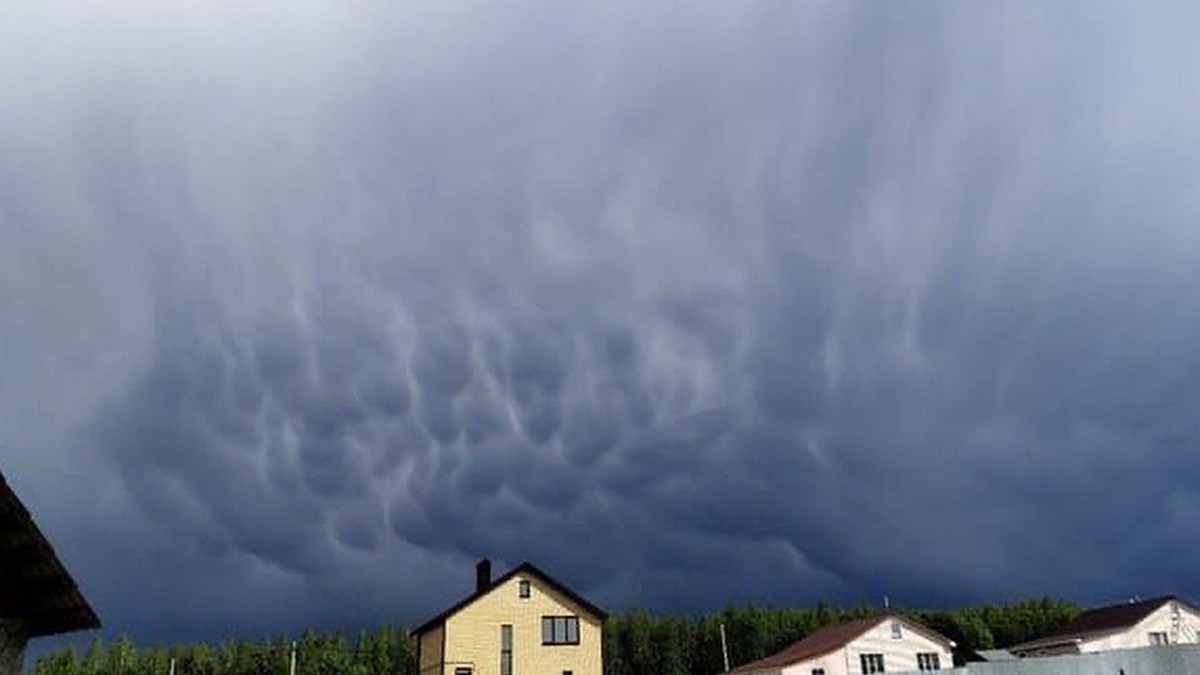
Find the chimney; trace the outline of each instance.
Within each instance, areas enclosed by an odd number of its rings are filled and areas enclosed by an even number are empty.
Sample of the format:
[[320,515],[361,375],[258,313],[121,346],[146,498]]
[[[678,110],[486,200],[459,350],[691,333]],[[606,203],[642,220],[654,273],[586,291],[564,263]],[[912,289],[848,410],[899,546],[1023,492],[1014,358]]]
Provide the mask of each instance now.
[[489,559],[483,558],[476,564],[476,592],[482,592],[488,588],[491,584],[491,564]]

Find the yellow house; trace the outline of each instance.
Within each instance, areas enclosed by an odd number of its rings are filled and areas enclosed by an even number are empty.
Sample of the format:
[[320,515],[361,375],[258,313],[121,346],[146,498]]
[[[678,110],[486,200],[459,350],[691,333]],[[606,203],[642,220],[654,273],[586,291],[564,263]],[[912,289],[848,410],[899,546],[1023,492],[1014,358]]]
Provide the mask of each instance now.
[[490,562],[485,559],[476,566],[476,591],[412,632],[417,639],[418,675],[603,675],[601,627],[607,614],[527,561],[492,581]]

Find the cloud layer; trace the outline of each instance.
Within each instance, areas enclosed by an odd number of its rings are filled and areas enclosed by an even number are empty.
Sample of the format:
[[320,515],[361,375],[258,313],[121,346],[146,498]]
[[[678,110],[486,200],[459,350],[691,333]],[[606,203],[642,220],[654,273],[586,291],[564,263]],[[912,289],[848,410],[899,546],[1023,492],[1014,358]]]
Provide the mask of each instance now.
[[0,10],[0,352],[4,467],[110,624],[151,638],[422,619],[467,589],[474,557],[538,561],[607,606],[695,609],[735,602],[877,601],[931,604],[1046,593],[1090,600],[1195,588],[1197,441],[1200,213],[1200,86],[1193,77],[1195,12],[1035,5],[900,7],[838,3],[626,6],[420,7],[311,3],[186,3],[168,12],[154,2]]

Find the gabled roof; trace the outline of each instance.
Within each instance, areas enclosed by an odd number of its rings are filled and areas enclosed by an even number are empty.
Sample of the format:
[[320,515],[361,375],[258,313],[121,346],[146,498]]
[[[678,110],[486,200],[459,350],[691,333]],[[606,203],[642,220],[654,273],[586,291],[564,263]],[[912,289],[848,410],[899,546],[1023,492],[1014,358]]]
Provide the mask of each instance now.
[[0,615],[22,621],[29,637],[34,637],[100,627],[100,620],[89,605],[22,503],[0,473]]
[[773,655],[735,667],[729,672],[734,673],[780,668],[824,655],[843,648],[851,642],[886,621],[897,620],[909,628],[945,645],[948,649],[954,646],[953,641],[932,630],[903,617],[890,614],[883,614],[875,616],[821,628]]
[[1132,628],[1158,609],[1173,601],[1200,613],[1196,608],[1189,603],[1175,596],[1163,596],[1146,600],[1096,608],[1084,611],[1074,619],[1045,637],[1010,647],[1009,651],[1027,651],[1050,646],[1083,641],[1100,637]]
[[554,590],[562,594],[586,612],[600,621],[604,621],[608,615],[605,611],[595,606],[563,584],[541,570],[529,562],[524,562],[491,582],[485,588],[478,590],[413,630],[411,634],[416,637],[441,624],[450,617],[519,574],[535,577]]

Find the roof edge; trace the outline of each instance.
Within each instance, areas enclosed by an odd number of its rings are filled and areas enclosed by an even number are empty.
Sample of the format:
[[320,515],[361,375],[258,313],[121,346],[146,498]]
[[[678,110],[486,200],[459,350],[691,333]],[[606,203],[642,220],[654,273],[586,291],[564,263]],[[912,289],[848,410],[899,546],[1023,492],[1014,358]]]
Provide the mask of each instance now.
[[472,593],[411,631],[410,635],[417,637],[440,625],[457,613],[519,574],[524,573],[537,577],[553,589],[563,595],[586,613],[603,622],[608,618],[608,612],[591,603],[564,584],[526,560],[494,580],[484,589]]

